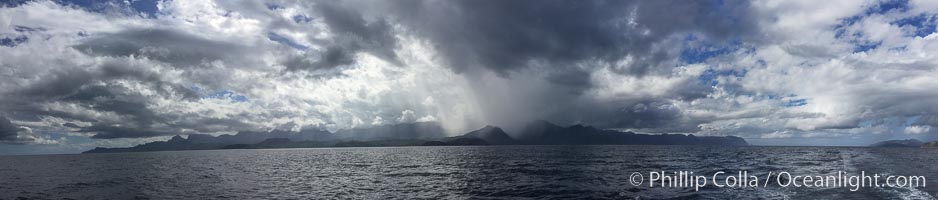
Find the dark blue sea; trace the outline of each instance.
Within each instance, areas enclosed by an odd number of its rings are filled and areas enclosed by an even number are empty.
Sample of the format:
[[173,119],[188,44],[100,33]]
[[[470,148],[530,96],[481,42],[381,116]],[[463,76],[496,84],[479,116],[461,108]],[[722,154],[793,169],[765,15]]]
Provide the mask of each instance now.
[[[0,199],[323,199],[640,199],[934,199],[938,191],[938,149],[902,148],[786,147],[644,146],[482,146],[478,147],[413,147],[226,150],[19,156],[0,156]],[[688,171],[707,176],[719,171],[735,174],[740,170],[763,179],[769,173],[786,172],[799,175],[834,175],[838,171],[876,173],[887,175],[915,175],[927,177],[926,187],[867,187],[854,191],[844,187],[828,188],[783,187],[772,184],[762,187],[719,187],[708,185],[699,189],[679,187],[648,187],[649,171]],[[643,174],[643,184],[634,186],[629,177],[636,172]]]

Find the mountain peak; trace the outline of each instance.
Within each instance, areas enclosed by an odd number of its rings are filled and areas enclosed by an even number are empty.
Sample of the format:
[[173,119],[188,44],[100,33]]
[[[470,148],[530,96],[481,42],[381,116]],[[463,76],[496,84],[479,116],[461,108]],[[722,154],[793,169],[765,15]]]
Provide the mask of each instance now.
[[869,146],[873,147],[918,147],[925,143],[921,141],[916,139],[906,139],[904,140],[890,140],[875,143]]
[[183,138],[179,135],[176,135],[169,140],[166,142],[174,143],[179,142],[183,142],[187,140]]
[[593,128],[589,126],[585,126],[581,124],[576,124],[567,128],[574,129],[578,129]]
[[477,138],[482,139],[489,143],[494,144],[515,144],[518,142],[512,138],[505,132],[500,128],[495,126],[488,125],[480,129],[467,133],[462,136],[463,137]]

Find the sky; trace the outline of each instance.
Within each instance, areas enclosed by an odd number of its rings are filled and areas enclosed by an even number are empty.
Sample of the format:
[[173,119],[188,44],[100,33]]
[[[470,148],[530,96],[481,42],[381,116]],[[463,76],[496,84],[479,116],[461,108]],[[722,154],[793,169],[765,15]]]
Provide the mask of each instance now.
[[439,122],[452,136],[488,125],[503,126],[509,133],[538,118],[562,125],[582,124],[602,128],[653,134],[674,133],[708,136],[739,136],[757,145],[864,145],[887,139],[938,140],[938,89],[938,1],[774,0],[735,1],[730,0],[582,1],[526,0],[500,1],[440,0],[244,1],[96,1],[15,1],[0,2],[0,154],[76,153],[96,147],[123,147],[195,133],[216,135],[250,131],[321,129],[330,130],[430,121]]

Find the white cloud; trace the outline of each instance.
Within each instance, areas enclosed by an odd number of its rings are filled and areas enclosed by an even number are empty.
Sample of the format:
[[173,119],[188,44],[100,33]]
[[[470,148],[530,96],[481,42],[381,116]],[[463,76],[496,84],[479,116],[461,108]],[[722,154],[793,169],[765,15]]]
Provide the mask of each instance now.
[[909,126],[904,129],[904,132],[907,134],[916,134],[914,135],[920,134],[927,133],[930,131],[931,127],[932,126]]
[[762,135],[761,138],[768,139],[786,138],[790,138],[794,135],[788,132],[778,131]]
[[433,116],[431,115],[427,115],[417,119],[416,122],[433,122],[438,120]]

